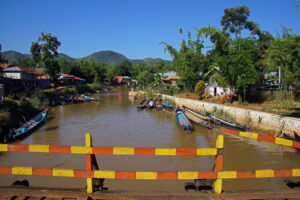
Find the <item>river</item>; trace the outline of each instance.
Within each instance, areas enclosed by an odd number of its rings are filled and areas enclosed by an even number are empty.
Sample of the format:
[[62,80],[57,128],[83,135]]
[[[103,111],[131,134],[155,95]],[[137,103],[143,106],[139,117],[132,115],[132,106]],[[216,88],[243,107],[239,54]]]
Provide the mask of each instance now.
[[[222,134],[219,128],[212,130],[196,126],[191,134],[183,132],[176,122],[174,113],[169,111],[145,110],[138,111],[135,106],[139,103],[129,98],[127,90],[120,90],[119,92],[98,94],[93,96],[100,96],[100,101],[66,105],[52,108],[45,123],[34,132],[21,141],[17,141],[16,144],[44,144],[69,146],[74,145],[81,146],[85,145],[85,132],[91,133],[93,141],[93,146],[138,147],[195,148],[215,147],[217,135]],[[299,168],[300,160],[299,152],[291,148],[269,143],[247,139],[225,133],[224,154],[224,170],[282,169]],[[214,156],[126,156],[96,155],[100,169],[105,170],[140,171],[211,171],[213,167]],[[58,168],[85,169],[85,155],[57,154],[10,152],[0,153],[0,166],[30,166],[40,168]],[[190,181],[158,180],[105,180],[104,186],[111,190],[144,191],[184,191],[184,182]],[[85,188],[87,181],[83,178],[68,178],[41,176],[30,176],[0,175],[0,186],[9,185],[15,180],[28,179],[31,186],[74,188]],[[239,190],[279,190],[287,188],[283,182],[283,178],[267,179],[224,180],[222,189],[226,191]]]

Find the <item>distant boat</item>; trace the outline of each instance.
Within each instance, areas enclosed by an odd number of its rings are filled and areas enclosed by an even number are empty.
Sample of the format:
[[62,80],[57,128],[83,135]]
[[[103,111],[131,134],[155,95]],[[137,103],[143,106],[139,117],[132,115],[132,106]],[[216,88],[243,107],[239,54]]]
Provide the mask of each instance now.
[[144,109],[145,108],[147,103],[147,99],[143,99],[139,104],[137,107],[139,109]]
[[177,108],[175,112],[175,116],[178,123],[184,130],[186,132],[191,132],[192,130],[192,125],[186,116],[182,111],[182,110]]
[[80,95],[87,101],[99,101],[99,97],[95,98],[83,95]]
[[155,107],[158,109],[162,109],[163,107],[162,102],[161,104],[161,100],[156,100],[155,103]]
[[211,129],[212,127],[213,129],[213,125],[210,121],[210,118],[207,116],[195,111],[196,110],[193,110],[183,105],[182,104],[183,110],[184,112],[187,117],[192,121],[198,124]]
[[238,124],[229,122],[220,118],[215,116],[208,112],[206,112],[207,116],[209,117],[211,122],[219,125],[222,125],[237,129],[242,131],[246,131],[249,129],[247,128],[244,126],[244,127]]
[[19,137],[24,135],[39,125],[45,118],[47,114],[47,110],[44,110],[41,112],[36,116],[27,122],[23,124],[23,125],[9,133],[4,139],[5,142],[12,140],[14,140]]
[[174,109],[174,106],[166,102],[163,102],[162,104],[164,108],[169,109]]

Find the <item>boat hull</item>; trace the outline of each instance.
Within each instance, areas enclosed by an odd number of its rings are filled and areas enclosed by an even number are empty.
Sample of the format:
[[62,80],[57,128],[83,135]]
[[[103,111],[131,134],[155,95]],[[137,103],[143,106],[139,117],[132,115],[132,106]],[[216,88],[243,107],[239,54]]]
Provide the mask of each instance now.
[[176,119],[180,127],[183,128],[184,131],[187,132],[191,132],[192,130],[192,125],[188,119],[185,115],[182,110],[178,109],[176,109],[175,114]]
[[207,128],[211,128],[210,129],[214,127],[211,123],[209,117],[206,116],[191,109],[186,107],[183,104],[183,110],[188,119],[196,123],[197,124],[198,124]]

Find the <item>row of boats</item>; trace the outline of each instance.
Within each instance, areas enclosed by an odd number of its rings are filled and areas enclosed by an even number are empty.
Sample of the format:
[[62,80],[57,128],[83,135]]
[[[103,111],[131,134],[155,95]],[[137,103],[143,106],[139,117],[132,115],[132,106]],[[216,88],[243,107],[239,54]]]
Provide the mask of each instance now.
[[[48,113],[49,109],[45,109],[33,118],[20,126],[19,128],[11,129],[9,133],[5,136],[4,136],[3,140],[4,142],[8,142],[13,141],[25,135],[36,127],[43,122],[46,117],[47,113]],[[99,97],[95,98],[83,95],[79,95],[81,96],[78,96],[78,100],[86,102],[87,101],[99,101]]]
[[150,98],[149,100],[145,99],[142,100],[137,107],[139,109],[146,109],[144,108],[150,109],[154,108],[161,109],[170,109],[170,110],[174,109],[174,106],[170,104],[167,102],[165,102],[160,99],[156,99]]
[[71,103],[80,103],[88,101],[99,101],[99,97],[96,98],[87,96],[85,95],[76,94],[72,94],[70,95],[64,95],[63,98],[57,98],[53,99],[51,103],[52,103],[52,106],[59,105],[63,105]]
[[200,113],[194,110],[183,105],[182,108],[177,108],[175,111],[175,116],[178,123],[186,132],[191,132],[193,128],[192,129],[192,124],[190,120],[197,124],[198,124],[207,128],[211,129],[215,127],[215,125],[222,125],[244,131],[248,130],[249,129],[244,126],[242,126],[238,124],[229,122],[216,116],[215,116],[208,112],[206,112],[206,115]]

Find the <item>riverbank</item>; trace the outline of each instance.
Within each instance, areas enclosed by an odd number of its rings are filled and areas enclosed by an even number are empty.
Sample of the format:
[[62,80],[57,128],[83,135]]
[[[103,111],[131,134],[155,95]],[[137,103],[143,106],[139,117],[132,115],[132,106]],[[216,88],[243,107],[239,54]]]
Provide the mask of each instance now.
[[117,90],[112,87],[105,87],[101,85],[95,84],[85,84],[87,85],[71,86],[60,86],[60,87],[43,90],[38,90],[30,91],[13,95],[9,97],[5,97],[3,101],[0,102],[0,141],[2,141],[2,138],[9,133],[9,130],[13,128],[17,128],[35,116],[40,112],[45,109],[57,105],[62,104],[66,98],[72,95],[77,95],[95,93],[111,92]]
[[184,105],[203,113],[208,112],[212,113],[229,121],[240,124],[247,127],[256,132],[262,132],[267,133],[274,136],[282,131],[291,137],[294,137],[293,131],[299,134],[300,130],[300,118],[287,117],[279,115],[263,112],[251,110],[250,109],[240,108],[212,103],[189,99],[171,96],[162,94],[163,99],[169,99],[175,102],[176,106],[180,106]]

